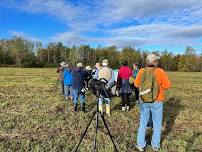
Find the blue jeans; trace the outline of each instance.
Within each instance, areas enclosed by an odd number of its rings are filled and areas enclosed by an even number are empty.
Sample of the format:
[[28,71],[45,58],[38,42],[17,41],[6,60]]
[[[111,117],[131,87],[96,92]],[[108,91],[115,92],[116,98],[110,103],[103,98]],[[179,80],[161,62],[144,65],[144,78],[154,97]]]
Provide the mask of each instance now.
[[78,101],[78,98],[80,98],[80,102],[82,106],[85,101],[85,93],[81,93],[81,91],[77,89],[73,89],[73,97],[74,107],[77,103]]
[[73,90],[72,86],[68,85],[64,85],[64,93],[65,97],[66,97],[70,96],[73,97]]
[[139,147],[143,148],[146,146],[146,142],[145,137],[147,124],[149,120],[150,114],[150,110],[152,114],[153,130],[152,141],[151,143],[152,147],[158,148],[160,147],[161,131],[162,124],[163,110],[163,103],[161,102],[147,103],[141,102],[140,105],[140,125],[138,130],[137,139],[137,143]]

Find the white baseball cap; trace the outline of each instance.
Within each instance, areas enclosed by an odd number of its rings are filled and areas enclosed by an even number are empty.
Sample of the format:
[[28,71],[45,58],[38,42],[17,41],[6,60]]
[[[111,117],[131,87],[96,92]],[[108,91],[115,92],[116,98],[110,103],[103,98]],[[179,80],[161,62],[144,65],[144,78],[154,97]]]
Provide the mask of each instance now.
[[149,54],[146,58],[146,59],[148,62],[152,62],[160,59],[160,57],[155,54],[151,53],[153,54]]
[[79,63],[78,62],[77,67],[83,67],[83,64],[81,63]]
[[105,58],[102,62],[103,67],[104,66],[107,66],[108,64],[108,60],[106,59]]
[[87,70],[91,70],[91,67],[90,66],[86,66],[85,69]]

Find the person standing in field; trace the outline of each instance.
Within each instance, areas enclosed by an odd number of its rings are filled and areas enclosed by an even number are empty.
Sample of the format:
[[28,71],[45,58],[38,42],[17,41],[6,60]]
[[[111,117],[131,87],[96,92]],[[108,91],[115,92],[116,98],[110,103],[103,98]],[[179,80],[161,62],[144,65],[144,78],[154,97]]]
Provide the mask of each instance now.
[[96,63],[94,69],[92,71],[92,78],[95,78],[95,75],[97,71],[98,71],[100,67],[100,63]]
[[89,82],[92,78],[92,70],[90,66],[86,66],[85,69],[85,79],[86,85],[86,89],[89,90]]
[[129,82],[129,78],[132,77],[133,77],[132,70],[128,65],[128,61],[127,60],[123,60],[125,61],[122,61],[122,66],[119,68],[118,73],[117,84],[119,91],[120,97],[121,95],[122,107],[122,111],[126,111],[125,110],[129,111],[130,96],[132,93],[132,88]]
[[154,151],[158,151],[160,147],[161,132],[163,113],[164,90],[169,89],[171,85],[170,81],[166,73],[163,69],[157,67],[159,58],[154,54],[149,54],[146,59],[146,67],[140,69],[134,82],[135,86],[139,88],[140,101],[141,101],[139,105],[140,107],[140,122],[137,137],[137,143],[136,148],[140,151],[144,151],[145,146],[146,148],[146,143],[145,136],[147,124],[149,120],[150,113],[151,111],[152,116],[153,128],[153,132],[151,144]]
[[73,81],[72,80],[73,95],[74,109],[75,113],[77,110],[78,102],[78,98],[80,98],[81,109],[84,113],[85,111],[85,90],[84,92],[85,84],[85,75],[84,71],[82,67],[83,67],[83,64],[82,63],[78,63],[76,68],[72,71]]
[[[134,80],[135,80],[139,71],[139,67],[138,63],[133,63],[133,76]],[[135,97],[136,103],[139,103],[139,91],[137,87],[133,86],[133,90],[135,93]]]
[[69,64],[66,64],[66,65],[64,69],[64,94],[66,99],[70,98],[72,100],[73,98],[73,94],[72,89],[73,91],[72,86],[72,78],[73,80],[72,75],[72,70]]
[[59,85],[61,94],[64,95],[64,76],[63,71],[64,73],[64,66],[67,64],[65,62],[61,62],[59,65],[58,69],[57,70],[58,75],[59,73],[58,77]]
[[[108,66],[108,60],[106,59],[105,58],[102,62],[102,67],[101,67],[98,69],[97,70],[95,74],[95,78],[98,80],[100,80],[104,79],[108,81],[107,84],[108,85],[112,83],[114,81],[115,81],[114,77],[114,73],[112,69],[109,67]],[[111,113],[110,110],[110,100],[111,102],[110,98],[105,98],[101,96],[100,96],[99,100],[99,104],[98,108],[101,113],[103,113],[103,105],[102,107],[103,102],[103,98],[107,101],[106,106],[106,113],[109,117]]]

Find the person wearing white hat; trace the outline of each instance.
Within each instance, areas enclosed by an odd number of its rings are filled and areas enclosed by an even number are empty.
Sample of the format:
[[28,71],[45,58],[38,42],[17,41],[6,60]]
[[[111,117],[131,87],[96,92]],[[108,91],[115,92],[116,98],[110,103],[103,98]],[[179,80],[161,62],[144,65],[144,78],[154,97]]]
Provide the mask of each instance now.
[[89,65],[85,67],[85,76],[86,88],[88,91],[89,87],[89,82],[92,78],[92,70],[90,66]]
[[[97,70],[95,76],[95,78],[99,80],[104,79],[108,80],[107,85],[113,83],[111,82],[115,81],[114,72],[109,66],[108,68],[108,60],[106,59],[105,58],[102,62],[102,67]],[[110,110],[110,98],[104,98],[108,103],[106,105],[106,113],[109,117],[111,113]],[[99,99],[99,107],[98,107],[100,112],[102,113],[103,111],[102,102],[103,104],[103,99],[101,96]]]
[[163,110],[164,90],[165,90],[169,89],[171,85],[170,81],[166,73],[163,69],[157,67],[159,58],[157,55],[153,54],[149,54],[146,58],[146,66],[145,68],[141,68],[138,73],[134,83],[137,88],[138,86],[140,93],[139,91],[140,99],[141,101],[139,105],[140,107],[140,122],[137,137],[137,143],[136,148],[140,151],[144,151],[146,144],[145,136],[148,120],[149,122],[150,113],[152,114],[153,130],[152,140],[151,142],[152,148],[154,151],[158,151],[160,147],[161,131],[163,115]]
[[59,85],[60,87],[60,91],[63,96],[64,94],[64,75],[63,75],[65,64],[66,66],[66,61],[65,63],[64,61],[60,63],[57,70],[57,73],[59,73],[58,78]]

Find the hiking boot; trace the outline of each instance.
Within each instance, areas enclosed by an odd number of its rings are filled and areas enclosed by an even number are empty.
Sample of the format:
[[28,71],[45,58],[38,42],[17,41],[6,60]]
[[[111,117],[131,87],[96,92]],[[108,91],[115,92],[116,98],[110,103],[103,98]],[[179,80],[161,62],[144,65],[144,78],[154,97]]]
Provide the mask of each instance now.
[[109,117],[110,115],[110,105],[106,105],[106,113]]
[[84,102],[81,106],[81,110],[85,113],[85,104]]
[[74,106],[74,110],[76,113],[77,109],[77,102]]
[[138,145],[134,146],[137,147],[135,148],[141,152],[144,152],[146,150],[143,148],[138,146]]
[[152,146],[153,151],[159,151],[159,148],[153,147]]
[[103,109],[102,105],[100,105],[99,104],[98,109],[101,114],[103,113]]

